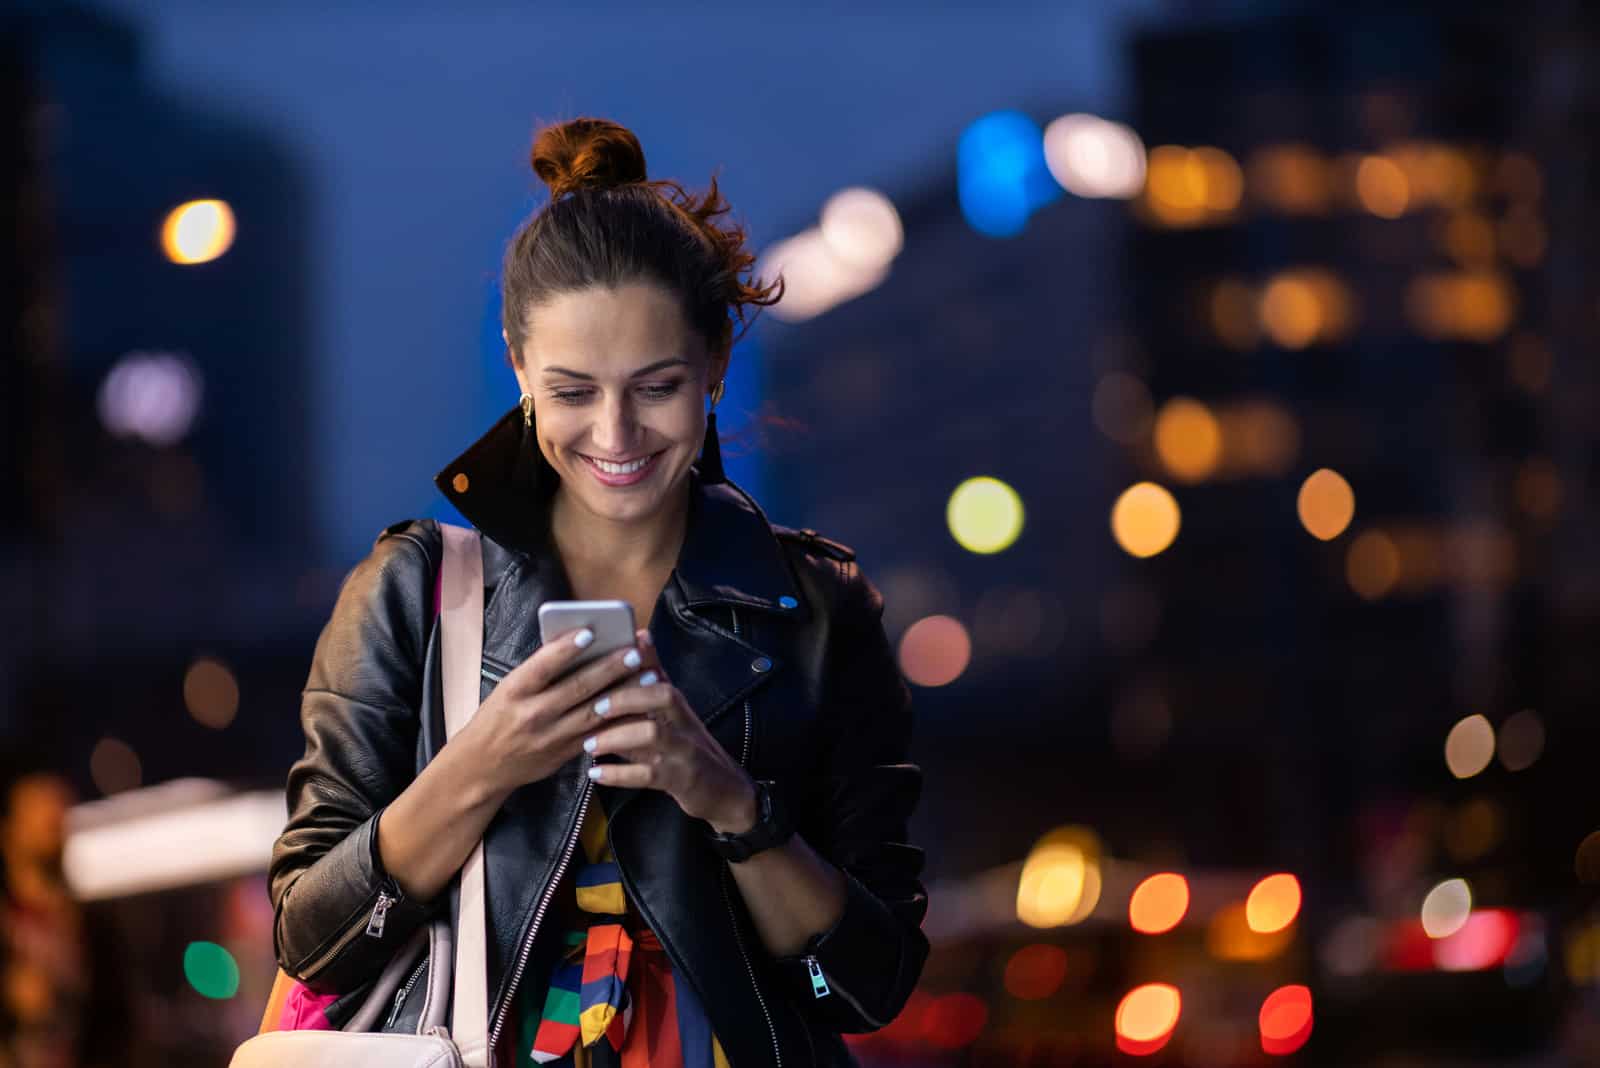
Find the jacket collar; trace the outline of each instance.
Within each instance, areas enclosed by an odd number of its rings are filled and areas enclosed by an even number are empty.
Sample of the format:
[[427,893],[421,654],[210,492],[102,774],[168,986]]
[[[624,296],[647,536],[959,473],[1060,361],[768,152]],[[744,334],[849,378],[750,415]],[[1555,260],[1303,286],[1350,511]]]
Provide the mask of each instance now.
[[[688,609],[716,603],[754,609],[798,621],[806,620],[808,612],[785,552],[766,517],[752,498],[730,481],[705,482],[697,465],[690,470],[690,501],[685,538],[674,574]],[[434,477],[435,485],[469,522],[490,539],[512,551],[527,556],[550,555],[549,506],[561,478],[539,451],[533,428],[526,426],[520,405],[503,415],[484,435]]]

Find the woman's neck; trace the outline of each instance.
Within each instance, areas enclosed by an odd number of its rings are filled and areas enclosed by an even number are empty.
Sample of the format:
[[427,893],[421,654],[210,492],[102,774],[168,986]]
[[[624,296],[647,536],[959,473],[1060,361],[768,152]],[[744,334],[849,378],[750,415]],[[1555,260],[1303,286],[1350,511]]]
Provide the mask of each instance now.
[[565,492],[558,488],[552,499],[550,518],[552,539],[568,571],[589,574],[637,575],[670,570],[676,563],[685,535],[689,502],[686,488],[672,497],[675,505],[644,521],[625,523],[609,521],[579,507]]

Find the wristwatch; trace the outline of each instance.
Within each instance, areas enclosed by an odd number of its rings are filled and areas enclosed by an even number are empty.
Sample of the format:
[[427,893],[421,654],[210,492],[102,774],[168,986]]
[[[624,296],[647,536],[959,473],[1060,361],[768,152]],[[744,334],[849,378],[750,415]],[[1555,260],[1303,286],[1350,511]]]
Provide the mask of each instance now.
[[708,830],[708,837],[714,851],[725,860],[732,862],[742,861],[759,852],[781,845],[790,838],[794,830],[775,783],[768,780],[756,780],[756,823],[751,829],[741,834],[723,833]]

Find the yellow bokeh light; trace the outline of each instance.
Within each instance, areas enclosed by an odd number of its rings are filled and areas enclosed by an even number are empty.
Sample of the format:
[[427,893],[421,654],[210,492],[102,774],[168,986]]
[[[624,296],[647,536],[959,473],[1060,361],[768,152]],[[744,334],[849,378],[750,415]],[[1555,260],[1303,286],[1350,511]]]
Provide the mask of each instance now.
[[1476,271],[1425,275],[1412,281],[1406,296],[1406,309],[1413,323],[1424,336],[1437,339],[1456,338],[1480,342],[1495,341],[1510,328],[1516,313],[1516,299],[1511,285],[1503,275],[1487,271]]
[[1293,874],[1279,873],[1263,878],[1253,887],[1246,901],[1246,923],[1250,930],[1258,934],[1271,934],[1284,930],[1294,922],[1300,911],[1302,896],[1300,884]]
[[1335,471],[1324,468],[1313,473],[1303,483],[1298,496],[1297,505],[1299,516],[1305,529],[1320,540],[1331,540],[1341,534],[1347,528],[1354,516],[1355,502],[1353,491],[1347,481]]
[[1198,162],[1204,175],[1204,204],[1210,211],[1223,214],[1233,211],[1240,203],[1243,187],[1243,176],[1238,164],[1229,154],[1220,149],[1212,147],[1201,147],[1193,150],[1191,158]]
[[1446,763],[1453,776],[1459,779],[1470,778],[1484,771],[1493,759],[1495,747],[1494,729],[1485,716],[1476,714],[1465,717],[1454,725],[1447,736],[1445,747]]
[[1496,243],[1494,227],[1485,217],[1472,212],[1460,212],[1452,216],[1444,226],[1442,236],[1442,244],[1448,254],[1464,268],[1481,269],[1491,266],[1495,255]]
[[1360,535],[1351,543],[1346,559],[1346,574],[1352,589],[1365,600],[1373,601],[1382,598],[1394,589],[1401,575],[1401,557],[1393,539],[1380,530],[1367,530]]
[[1087,917],[1097,905],[1101,891],[1100,850],[1098,837],[1083,827],[1064,827],[1046,834],[1035,845],[1024,863],[1018,886],[1017,914],[1020,921],[1030,926],[1044,928],[1074,924]]
[[1470,888],[1466,881],[1458,878],[1444,881],[1434,887],[1426,896],[1421,907],[1421,923],[1426,934],[1433,939],[1445,938],[1459,931],[1466,923],[1471,913],[1472,899]]
[[1181,874],[1167,872],[1153,875],[1140,882],[1131,895],[1129,905],[1129,922],[1135,931],[1151,935],[1163,933],[1177,926],[1189,909],[1190,893],[1187,881]]
[[167,215],[161,230],[161,244],[168,259],[175,263],[189,265],[212,261],[226,253],[233,243],[236,230],[235,218],[229,205],[221,200],[207,199],[187,202],[175,208]]
[[989,554],[1000,552],[1015,542],[1023,527],[1024,511],[1020,496],[1007,484],[993,477],[982,476],[968,479],[960,484],[951,495],[947,507],[947,523],[953,537],[964,548],[974,553]]
[[1211,476],[1217,469],[1222,454],[1222,435],[1217,419],[1206,406],[1190,398],[1177,396],[1163,405],[1155,421],[1154,444],[1161,461],[1174,478],[1184,482],[1196,482]]
[[1356,173],[1356,192],[1362,206],[1373,214],[1385,218],[1397,218],[1405,212],[1410,200],[1410,187],[1405,173],[1395,161],[1383,156],[1367,156],[1361,160]]
[[1214,147],[1187,148],[1174,145],[1163,145],[1151,150],[1148,157],[1144,202],[1157,222],[1173,226],[1194,225],[1227,216],[1239,206],[1243,188],[1243,176],[1237,163],[1226,152]]
[[1145,558],[1158,554],[1170,546],[1177,536],[1181,523],[1180,509],[1172,494],[1160,485],[1150,482],[1139,482],[1121,493],[1112,510],[1111,525],[1115,539],[1123,550],[1136,557]]

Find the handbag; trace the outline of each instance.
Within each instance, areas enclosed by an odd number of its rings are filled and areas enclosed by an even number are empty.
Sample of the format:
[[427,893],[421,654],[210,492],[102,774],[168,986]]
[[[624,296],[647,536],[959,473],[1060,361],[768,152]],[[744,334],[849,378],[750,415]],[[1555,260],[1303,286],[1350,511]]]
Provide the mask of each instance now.
[[[479,841],[462,868],[457,923],[453,931],[448,920],[436,920],[419,929],[385,967],[353,1017],[339,1030],[275,1030],[257,1034],[236,1048],[229,1068],[336,1068],[486,1068],[489,1057],[483,845]],[[475,530],[439,523],[444,547],[440,578],[441,657],[446,739],[453,738],[477,709],[483,630],[483,574],[481,544]],[[423,951],[434,961],[418,1027],[415,1034],[378,1033],[373,1030]],[[290,980],[281,970],[262,1025],[265,1029]],[[447,1011],[453,1006],[454,1034],[444,1026]],[[439,966],[453,960],[453,968]]]

